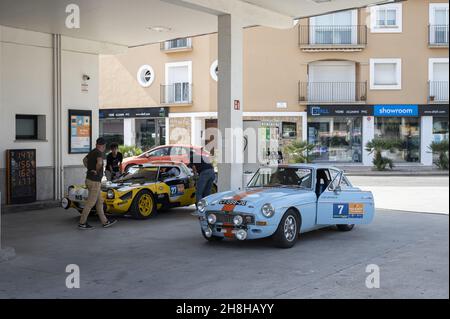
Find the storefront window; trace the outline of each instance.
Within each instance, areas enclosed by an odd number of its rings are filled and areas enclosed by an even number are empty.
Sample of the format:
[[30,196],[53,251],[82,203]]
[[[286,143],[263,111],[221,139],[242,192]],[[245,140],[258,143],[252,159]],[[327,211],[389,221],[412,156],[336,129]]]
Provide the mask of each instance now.
[[399,140],[400,142],[400,149],[396,150],[393,152],[385,151],[383,155],[391,159],[396,162],[420,162],[420,119],[411,117],[412,118],[382,117],[375,117],[375,137],[384,139]]
[[447,118],[433,118],[433,141],[438,142],[440,142],[444,140],[449,140],[449,119]]
[[107,145],[107,149],[112,142],[117,143],[120,145],[124,144],[124,119],[100,119],[100,126],[99,124],[100,136],[106,139]]
[[165,144],[166,131],[165,126],[165,121],[157,119],[135,119],[136,131],[136,145],[145,151],[146,151],[156,146]]
[[308,139],[309,143],[315,145],[311,155],[314,161],[339,162],[362,162],[362,117],[318,117],[308,119]]
[[293,122],[283,122],[282,125],[282,137],[286,139],[293,139],[297,138],[297,123]]

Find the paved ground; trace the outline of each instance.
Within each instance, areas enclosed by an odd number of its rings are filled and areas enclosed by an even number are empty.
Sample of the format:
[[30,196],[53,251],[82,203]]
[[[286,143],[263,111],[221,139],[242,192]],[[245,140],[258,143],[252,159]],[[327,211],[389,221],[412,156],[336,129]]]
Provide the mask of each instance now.
[[449,214],[449,180],[448,176],[437,176],[421,177],[413,176],[407,177],[355,176],[351,176],[350,179],[355,186],[359,186],[364,189],[371,190],[374,194],[377,207],[392,210]]
[[[379,210],[373,225],[359,227],[347,234],[328,229],[303,235],[297,246],[289,250],[273,248],[270,241],[207,243],[200,234],[196,219],[190,215],[193,209],[180,209],[161,214],[156,219],[145,221],[123,219],[113,228],[85,232],[76,230],[77,214],[58,209],[4,215],[5,245],[16,248],[17,258],[0,264],[0,298],[351,298],[449,298],[449,216],[440,215],[390,212]],[[78,264],[81,270],[81,289],[68,290],[65,286],[67,264]],[[381,289],[367,289],[365,285],[368,264],[377,264],[381,271]]]

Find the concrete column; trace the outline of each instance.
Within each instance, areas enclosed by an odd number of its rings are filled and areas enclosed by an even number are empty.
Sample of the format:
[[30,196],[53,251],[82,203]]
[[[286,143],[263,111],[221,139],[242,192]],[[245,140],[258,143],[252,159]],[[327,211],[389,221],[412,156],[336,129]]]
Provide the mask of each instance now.
[[136,143],[136,135],[135,120],[136,119],[133,118],[129,119],[124,119],[124,144],[127,146],[134,146]]
[[[218,126],[221,136],[218,147],[220,155],[218,181],[219,191],[243,189],[243,136],[230,134],[230,129],[238,130],[243,128],[243,29],[239,18],[234,15],[222,15],[218,17],[218,60],[219,70],[218,93]],[[236,100],[240,102],[240,109],[236,111],[234,105]]]
[[363,117],[362,130],[362,140],[363,154],[362,159],[364,167],[365,166],[371,166],[373,165],[372,160],[373,162],[373,154],[369,154],[365,149],[367,143],[374,139],[375,135],[375,125],[374,127],[375,118],[371,116],[367,117]]
[[433,156],[430,151],[429,147],[433,141],[433,117],[429,116],[421,117],[421,164],[428,166],[433,166]]
[[171,118],[167,117],[165,119],[165,127],[166,133],[165,144],[168,145],[170,144],[170,119]]
[[202,146],[202,129],[203,131],[202,124],[202,118],[196,117],[192,116],[194,117],[191,117],[191,144],[195,146]]

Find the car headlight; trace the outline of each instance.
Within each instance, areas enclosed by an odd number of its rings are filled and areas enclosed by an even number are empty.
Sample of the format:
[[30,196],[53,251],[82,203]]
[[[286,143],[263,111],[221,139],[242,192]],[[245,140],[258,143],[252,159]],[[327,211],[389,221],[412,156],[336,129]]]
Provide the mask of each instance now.
[[234,215],[233,222],[235,226],[241,226],[243,224],[243,220],[244,221],[242,216],[238,215],[236,215],[235,217]]
[[114,191],[110,189],[110,190],[107,191],[107,198],[110,199],[114,199],[115,195]]
[[199,201],[197,205],[197,208],[200,213],[204,213],[206,210],[206,206],[207,208],[208,204],[206,200],[203,199]]
[[68,198],[63,198],[61,202],[61,204],[62,208],[67,209],[70,207],[70,202]]
[[209,224],[213,225],[215,224],[217,220],[217,216],[214,214],[209,214],[207,218]]
[[261,209],[262,214],[266,217],[269,218],[273,217],[274,213],[275,213],[275,209],[273,207],[270,203],[266,203],[268,204],[263,205]]

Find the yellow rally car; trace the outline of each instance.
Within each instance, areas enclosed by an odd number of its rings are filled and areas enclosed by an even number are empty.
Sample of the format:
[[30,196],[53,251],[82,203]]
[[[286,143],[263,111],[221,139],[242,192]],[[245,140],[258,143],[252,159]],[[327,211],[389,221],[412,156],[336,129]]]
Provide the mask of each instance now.
[[[184,163],[153,163],[149,164],[134,166],[116,180],[102,184],[102,194],[104,201],[104,211],[109,214],[130,215],[135,218],[140,219],[145,219],[154,216],[158,210],[189,206],[195,204],[196,199],[195,194],[195,186],[196,180],[191,170]],[[88,197],[88,191],[85,185],[73,185],[68,188],[67,196],[62,201],[62,207],[66,209],[74,208],[81,212]],[[217,193],[217,187],[214,183],[212,193]]]

